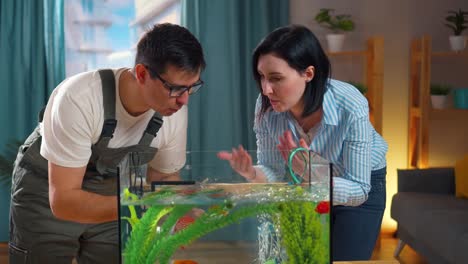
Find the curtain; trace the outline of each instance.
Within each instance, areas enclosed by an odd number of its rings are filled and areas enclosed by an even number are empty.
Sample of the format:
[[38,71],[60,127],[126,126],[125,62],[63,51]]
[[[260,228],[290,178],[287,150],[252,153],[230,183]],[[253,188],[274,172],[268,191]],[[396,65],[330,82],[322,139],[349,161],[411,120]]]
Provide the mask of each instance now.
[[208,0],[184,0],[182,4],[182,25],[188,28],[200,41],[204,50],[207,67],[202,76],[205,84],[199,92],[190,98],[189,107],[188,151],[187,161],[189,170],[184,172],[192,179],[201,181],[208,177],[210,181],[225,182],[242,181],[241,177],[232,173],[227,162],[218,160],[215,153],[220,150],[229,150],[233,147],[241,144],[255,156],[256,143],[253,129],[255,103],[259,93],[252,76],[251,61],[251,53],[261,39],[274,29],[288,24],[289,16],[289,1],[279,0],[241,0],[237,1],[223,0],[218,1]]
[[[239,0],[235,1],[227,0],[183,0],[182,5],[182,25],[188,28],[199,40],[204,50],[207,67],[202,76],[205,84],[198,93],[190,96],[189,109],[188,144],[187,165],[181,176],[194,180],[202,181],[207,179],[211,182],[243,182],[242,177],[232,172],[227,161],[218,160],[216,153],[220,150],[228,150],[241,144],[255,156],[256,142],[253,130],[255,103],[259,93],[253,78],[251,66],[251,55],[258,42],[276,27],[287,25],[289,20],[289,1],[281,0]],[[235,239],[256,239],[256,225],[245,223],[213,235],[214,238]]]
[[[0,153],[4,153],[6,144],[15,140],[24,140],[37,124],[38,118],[38,113],[46,103],[50,93],[57,84],[64,79],[64,59],[63,0],[21,1],[8,0],[0,2],[0,56],[1,60],[0,69],[0,120],[2,128],[0,132]],[[0,241],[7,241],[8,222],[9,190],[7,186],[0,185],[0,237]]]
[[65,65],[65,53],[64,12],[64,1],[62,0],[57,1],[51,0],[44,0],[44,31],[45,39],[44,46],[45,44],[46,74],[47,78],[46,82],[45,91],[47,95],[45,99],[46,104],[48,97],[52,91],[65,77],[66,68]]

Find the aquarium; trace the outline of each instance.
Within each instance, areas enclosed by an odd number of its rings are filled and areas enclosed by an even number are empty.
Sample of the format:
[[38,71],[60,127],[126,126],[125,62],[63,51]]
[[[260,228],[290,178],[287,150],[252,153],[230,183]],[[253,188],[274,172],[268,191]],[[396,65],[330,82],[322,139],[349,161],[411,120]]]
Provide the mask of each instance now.
[[[264,183],[250,183],[232,170],[228,162],[218,159],[215,152],[186,152],[179,155],[186,155],[187,161],[180,174],[182,181],[163,181],[147,179],[148,166],[139,164],[141,154],[129,153],[119,166],[119,217],[121,262],[126,264],[141,263],[175,264],[246,263],[272,264],[277,263],[331,263],[330,256],[331,164],[314,153],[303,149],[298,149],[289,154],[288,159],[280,164],[261,164],[280,174]],[[250,154],[255,158],[255,151]]]

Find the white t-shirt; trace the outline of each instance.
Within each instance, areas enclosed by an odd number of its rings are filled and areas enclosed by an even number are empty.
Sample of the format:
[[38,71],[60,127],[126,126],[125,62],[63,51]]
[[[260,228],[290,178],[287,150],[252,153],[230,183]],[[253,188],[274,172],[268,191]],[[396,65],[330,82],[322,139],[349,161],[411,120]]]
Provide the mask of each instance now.
[[[82,167],[88,164],[91,153],[91,146],[97,142],[102,130],[104,119],[104,112],[102,86],[100,77],[97,71],[78,74],[65,80],[53,91],[49,99],[41,126],[42,142],[40,154],[51,162],[63,167]],[[173,173],[179,170],[184,166],[186,158],[187,118],[187,107],[183,106],[179,111],[168,117],[163,117],[164,122],[156,137],[151,143],[152,147],[158,148],[158,152],[149,164],[153,168],[162,173]],[[130,115],[122,105],[119,94],[119,78],[125,68],[114,70],[116,78],[116,115],[117,125],[113,137],[110,141],[108,147],[113,148],[123,147],[137,144],[155,111],[150,110],[136,117]]]

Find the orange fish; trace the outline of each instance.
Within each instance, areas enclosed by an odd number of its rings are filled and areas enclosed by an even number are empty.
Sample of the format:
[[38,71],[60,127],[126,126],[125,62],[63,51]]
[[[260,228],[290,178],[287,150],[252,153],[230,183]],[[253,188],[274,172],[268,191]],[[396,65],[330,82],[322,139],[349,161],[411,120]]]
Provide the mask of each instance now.
[[320,214],[326,214],[330,212],[330,202],[328,201],[321,201],[317,206],[315,209],[316,212]]
[[194,222],[196,220],[192,217],[187,215],[180,217],[179,219],[176,223],[174,229],[174,233],[186,228],[188,226]]
[[197,262],[190,260],[175,260],[174,259],[173,264],[198,264]]
[[[175,233],[179,231],[184,229],[195,221],[195,220],[193,217],[186,215],[182,217],[176,222],[176,223],[173,230],[173,233]],[[179,247],[182,249],[185,249],[185,247],[183,246]]]

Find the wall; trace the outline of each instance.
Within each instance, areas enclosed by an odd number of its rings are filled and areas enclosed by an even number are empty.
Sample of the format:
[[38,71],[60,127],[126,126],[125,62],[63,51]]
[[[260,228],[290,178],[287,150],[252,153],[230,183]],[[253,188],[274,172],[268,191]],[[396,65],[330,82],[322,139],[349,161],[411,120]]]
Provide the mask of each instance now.
[[[409,65],[409,49],[412,38],[427,34],[433,35],[434,41],[434,49],[447,51],[449,30],[442,25],[447,10],[458,8],[468,10],[468,0],[429,1],[417,0],[396,0],[392,1],[386,0],[377,1],[369,0],[342,1],[336,0],[290,0],[290,7],[291,23],[303,24],[312,29],[317,35],[322,44],[326,46],[325,37],[327,31],[319,27],[313,18],[320,8],[334,8],[336,13],[344,13],[351,14],[356,24],[356,29],[348,37],[345,44],[345,50],[363,50],[368,37],[374,35],[384,36],[384,81],[383,104],[383,135],[389,144],[389,151],[387,157],[387,208],[384,216],[383,229],[393,231],[396,227],[396,222],[390,218],[390,204],[392,196],[397,190],[397,182],[396,169],[407,167],[408,117]],[[430,150],[433,158],[431,165],[436,166],[447,165],[459,158],[462,153],[468,153],[468,145],[462,135],[466,135],[467,123],[452,129],[446,128],[440,131],[440,120],[432,123],[431,137],[441,134],[445,131],[462,139],[462,145],[456,144],[457,140],[452,140],[446,144],[434,139]],[[337,76],[344,74],[337,71],[347,71],[336,66],[335,71]],[[468,80],[463,83],[468,87]],[[444,153],[444,155],[435,155],[438,153]],[[444,72],[450,71],[445,67]],[[461,122],[459,118],[456,122]]]
[[[440,115],[431,115],[429,139],[429,165],[433,167],[452,166],[468,152],[468,122],[466,122],[468,115],[466,113],[446,116]],[[413,23],[411,29],[414,35],[430,34],[432,38],[432,47],[433,51],[445,51],[449,49],[448,35],[452,34],[452,30],[440,25],[448,10],[457,9],[468,10],[468,1],[455,0],[445,1],[431,1],[431,5],[428,6],[425,1],[419,0],[412,0],[410,8],[417,11],[420,14],[413,19],[419,23]],[[466,57],[452,58],[445,57],[432,59],[431,70],[431,83],[446,83],[451,84],[455,88],[463,87],[468,88],[467,63],[468,58]],[[449,95],[449,107],[454,103],[451,95]],[[428,7],[424,9],[424,13],[419,7],[424,5]],[[463,34],[468,35],[467,30]]]

